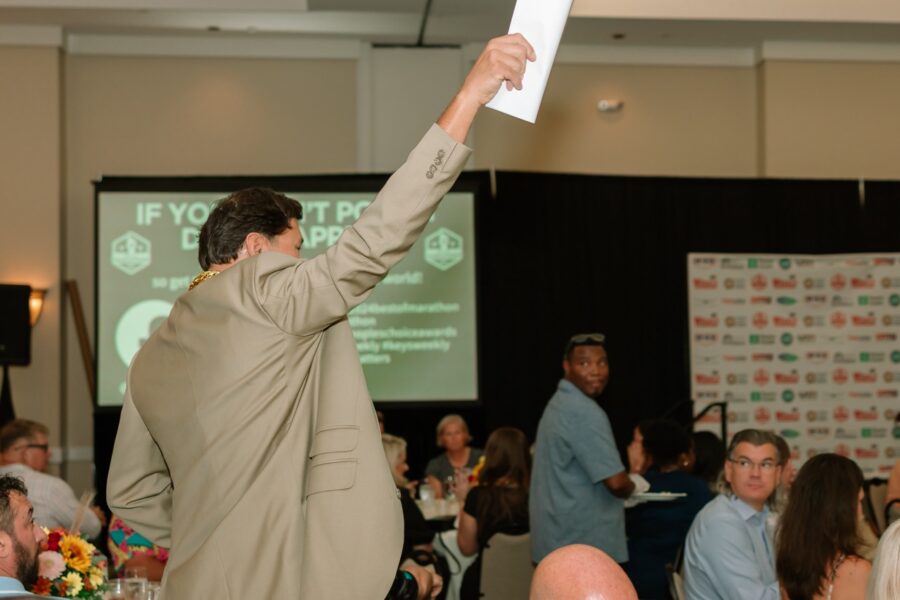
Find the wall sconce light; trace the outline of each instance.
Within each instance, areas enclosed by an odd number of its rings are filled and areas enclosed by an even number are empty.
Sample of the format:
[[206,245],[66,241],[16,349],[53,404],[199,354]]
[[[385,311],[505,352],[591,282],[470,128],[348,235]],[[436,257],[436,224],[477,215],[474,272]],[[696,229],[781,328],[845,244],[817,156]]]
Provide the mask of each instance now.
[[30,295],[29,301],[30,323],[33,328],[38,321],[41,315],[45,296],[48,290],[32,288]]
[[617,99],[600,99],[597,104],[597,108],[599,112],[607,113],[611,113],[620,111],[624,106],[624,101]]

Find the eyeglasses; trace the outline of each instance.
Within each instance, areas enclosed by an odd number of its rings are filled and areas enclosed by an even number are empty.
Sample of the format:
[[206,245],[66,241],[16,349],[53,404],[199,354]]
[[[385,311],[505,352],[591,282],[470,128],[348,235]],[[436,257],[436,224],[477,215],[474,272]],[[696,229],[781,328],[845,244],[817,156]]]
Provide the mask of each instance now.
[[734,459],[728,458],[727,460],[735,465],[740,471],[749,471],[758,466],[762,472],[769,472],[775,469],[778,465],[775,461],[765,460],[758,463],[745,458]]
[[582,334],[577,334],[572,336],[567,343],[564,352],[564,357],[567,357],[572,348],[578,345],[591,345],[589,344],[602,345],[605,343],[605,335],[601,333],[584,333]]
[[26,448],[42,449],[45,453],[49,451],[49,444],[41,444],[31,443],[26,446]]

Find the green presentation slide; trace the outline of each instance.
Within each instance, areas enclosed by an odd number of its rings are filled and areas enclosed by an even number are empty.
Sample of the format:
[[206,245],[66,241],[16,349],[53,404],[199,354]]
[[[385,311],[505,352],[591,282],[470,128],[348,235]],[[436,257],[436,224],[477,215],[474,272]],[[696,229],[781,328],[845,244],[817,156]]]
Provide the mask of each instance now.
[[[477,384],[474,195],[468,191],[449,193],[408,255],[394,268],[363,304],[348,315],[372,399],[386,402],[477,401]],[[228,192],[128,192],[99,190],[97,197],[97,373],[99,406],[122,405],[127,368],[138,349],[167,317],[173,304],[200,271],[197,259],[197,232],[208,216],[211,205]],[[375,197],[375,192],[286,193],[303,204],[302,230],[304,239],[301,259],[310,260],[336,241]]]

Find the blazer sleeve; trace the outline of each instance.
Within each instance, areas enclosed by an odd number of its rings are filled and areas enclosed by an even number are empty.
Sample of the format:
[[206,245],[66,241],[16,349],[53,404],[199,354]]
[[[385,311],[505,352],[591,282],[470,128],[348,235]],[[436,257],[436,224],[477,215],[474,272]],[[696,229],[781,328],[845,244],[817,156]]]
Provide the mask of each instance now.
[[344,317],[351,309],[364,301],[374,287],[405,255],[421,234],[441,199],[449,191],[472,151],[456,141],[434,124],[404,163],[392,176],[357,221],[345,230],[336,242],[323,253],[308,261],[295,263],[285,269],[284,263],[263,254],[258,257],[255,276],[260,303],[273,321],[284,331],[299,335],[314,333]]
[[158,545],[167,548],[171,547],[172,501],[173,487],[169,472],[160,450],[147,429],[131,398],[131,392],[127,391],[122,411],[111,462],[107,486],[107,499],[110,510],[136,531]]

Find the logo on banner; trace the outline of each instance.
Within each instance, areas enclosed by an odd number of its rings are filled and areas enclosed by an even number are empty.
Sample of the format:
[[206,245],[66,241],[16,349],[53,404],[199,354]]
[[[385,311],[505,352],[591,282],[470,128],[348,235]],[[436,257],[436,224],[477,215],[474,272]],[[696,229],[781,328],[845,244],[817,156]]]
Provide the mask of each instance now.
[[839,405],[833,409],[833,416],[834,420],[840,423],[846,422],[850,416],[849,410],[843,405]]
[[847,319],[845,315],[840,311],[835,311],[830,318],[830,322],[833,327],[838,328],[842,328],[847,323]]
[[837,368],[832,371],[832,379],[834,383],[841,385],[845,384],[849,379],[849,374],[845,369],[841,368]]
[[757,274],[752,277],[751,281],[751,285],[755,290],[759,291],[765,289],[768,283],[768,280],[766,276],[762,274]]
[[440,228],[425,238],[424,257],[426,262],[432,266],[442,271],[446,271],[463,261],[463,237],[444,226]]
[[847,284],[846,278],[840,273],[836,273],[831,277],[830,281],[831,287],[835,290],[841,290],[845,288]]
[[864,278],[853,277],[851,280],[851,287],[854,289],[871,289],[875,287],[875,279],[870,275]]
[[151,249],[151,242],[142,236],[132,231],[128,231],[111,242],[111,265],[128,275],[134,275],[150,266],[152,260]]

